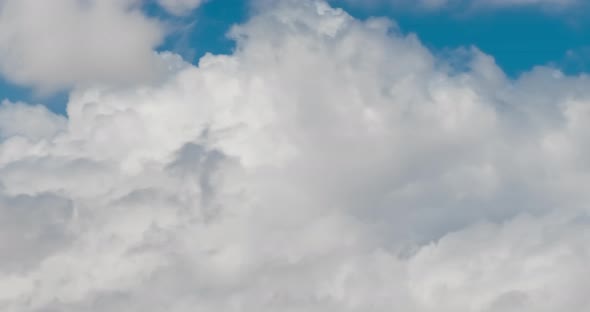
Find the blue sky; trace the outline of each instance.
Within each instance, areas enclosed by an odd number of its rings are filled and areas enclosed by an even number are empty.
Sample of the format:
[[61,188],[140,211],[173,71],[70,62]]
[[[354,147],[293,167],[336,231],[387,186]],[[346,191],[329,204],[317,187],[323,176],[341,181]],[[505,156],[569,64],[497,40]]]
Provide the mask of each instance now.
[[[435,51],[472,45],[476,46],[486,53],[494,56],[499,65],[512,77],[539,65],[553,64],[571,75],[590,70],[590,62],[584,60],[589,58],[590,36],[590,13],[568,12],[553,13],[533,7],[476,12],[464,15],[448,10],[436,12],[412,11],[393,7],[387,4],[365,7],[351,4],[342,0],[334,0],[331,4],[342,8],[355,17],[363,19],[374,16],[384,16],[395,20],[404,32],[415,32],[426,46]],[[169,38],[162,49],[179,50],[183,53],[192,52],[193,60],[206,52],[219,53],[229,53],[234,44],[224,36],[231,24],[242,22],[247,19],[249,12],[248,1],[238,0],[217,0],[206,3],[194,13],[177,21],[186,24],[194,22],[185,32]],[[149,8],[153,14],[165,17],[168,16],[152,4]],[[575,53],[578,57],[568,56],[568,51]]]
[[474,45],[486,53],[492,55],[507,74],[513,77],[538,65],[554,64],[570,74],[575,74],[589,70],[588,62],[568,56],[568,51],[583,54],[586,48],[590,47],[590,21],[587,16],[581,16],[573,12],[549,13],[537,8],[519,8],[505,9],[483,12],[475,12],[462,16],[451,11],[429,12],[412,12],[396,10],[387,5],[361,9],[347,5],[341,1],[336,1],[338,5],[346,7],[349,12],[358,17],[364,18],[374,15],[384,15],[397,21],[404,32],[416,32],[425,45],[436,51],[451,48]]
[[[573,75],[590,71],[590,13],[586,14],[584,10],[561,11],[556,13],[533,7],[502,9],[460,14],[452,10],[425,11],[402,9],[386,4],[362,7],[343,0],[334,0],[332,5],[343,8],[354,17],[362,19],[374,16],[384,16],[395,20],[404,32],[416,33],[424,44],[436,53],[460,47],[476,46],[484,52],[493,56],[498,64],[509,76],[514,78],[538,65],[551,65],[561,69],[568,74]],[[246,21],[250,12],[249,0],[216,0],[206,2],[198,9],[186,16],[179,17],[168,14],[152,1],[143,6],[148,15],[159,18],[169,24],[173,30],[158,49],[177,52],[195,64],[201,56],[208,52],[216,54],[230,53],[234,45],[225,35],[231,25]],[[15,85],[2,78],[0,82],[0,96],[15,101],[46,104],[53,111],[64,113],[68,93],[65,91],[44,95],[37,94],[28,88]]]

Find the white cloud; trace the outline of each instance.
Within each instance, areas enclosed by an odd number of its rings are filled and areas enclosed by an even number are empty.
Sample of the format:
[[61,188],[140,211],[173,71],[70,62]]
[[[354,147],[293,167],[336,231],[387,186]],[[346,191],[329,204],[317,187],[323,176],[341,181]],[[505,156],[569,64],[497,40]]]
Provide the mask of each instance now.
[[157,70],[156,59],[153,50],[163,39],[164,31],[158,21],[147,18],[137,7],[138,0],[93,0],[87,1],[75,0],[38,1],[34,0],[1,0],[0,5],[0,72],[7,79],[17,84],[34,87],[41,92],[49,92],[74,86],[99,83],[118,84],[149,80],[155,76]]
[[577,0],[370,0],[366,1],[362,0],[348,0],[349,2],[360,5],[373,5],[377,4],[390,3],[395,6],[429,11],[431,10],[454,9],[468,10],[497,9],[501,9],[517,7],[538,7],[548,9],[555,9],[560,10],[569,9],[583,4],[583,1]]
[[158,0],[158,3],[165,9],[169,12],[176,15],[183,15],[190,11],[195,9],[200,6],[203,2],[203,0]]
[[[239,44],[233,55],[205,56],[197,66],[183,63],[169,53],[158,56],[176,70],[162,84],[137,87],[82,86],[71,93],[67,121],[42,109],[5,102],[0,110],[0,220],[16,220],[0,227],[0,262],[0,310],[13,311],[297,311],[385,311],[431,312],[586,311],[590,306],[585,293],[590,280],[588,241],[588,128],[590,93],[588,77],[568,77],[551,68],[537,68],[515,81],[507,79],[491,58],[472,48],[467,70],[461,73],[433,55],[412,35],[401,35],[385,20],[359,21],[321,2],[294,0],[275,5],[231,32]],[[10,122],[26,114],[38,122]]]
[[46,107],[39,105],[33,106],[22,103],[12,103],[8,101],[4,101],[0,106],[0,139],[4,139],[19,136],[35,140],[53,137],[65,129],[67,121],[63,116],[58,116],[50,112]]

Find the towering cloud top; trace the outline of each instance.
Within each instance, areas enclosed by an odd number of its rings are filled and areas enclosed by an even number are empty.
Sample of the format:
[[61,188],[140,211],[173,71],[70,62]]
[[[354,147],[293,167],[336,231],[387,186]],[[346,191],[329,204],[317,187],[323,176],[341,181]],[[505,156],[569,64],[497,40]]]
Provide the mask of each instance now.
[[[156,82],[113,85],[75,82],[68,105],[68,119],[40,107],[4,101],[0,112],[0,311],[142,311],[146,312],[233,311],[278,311],[539,312],[588,310],[590,220],[588,216],[590,83],[586,76],[569,77],[552,68],[539,67],[515,80],[508,79],[491,58],[474,48],[462,54],[460,67],[432,54],[415,35],[403,35],[386,19],[357,20],[322,1],[288,0],[273,4],[230,32],[238,45],[231,55],[206,55],[196,67],[167,52],[147,59],[168,69]],[[134,7],[105,2],[83,5],[77,1],[72,10],[93,16],[99,12],[119,12],[124,23],[153,24],[132,12]],[[14,11],[28,1],[12,2]],[[159,38],[156,26],[149,38]],[[48,66],[66,66],[54,60]]]

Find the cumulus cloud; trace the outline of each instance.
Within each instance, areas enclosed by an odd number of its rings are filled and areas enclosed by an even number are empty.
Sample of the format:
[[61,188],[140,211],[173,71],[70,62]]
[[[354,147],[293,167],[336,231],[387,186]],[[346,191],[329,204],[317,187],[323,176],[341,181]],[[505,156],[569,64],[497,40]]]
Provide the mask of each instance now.
[[34,106],[23,103],[15,103],[5,100],[0,106],[0,138],[5,139],[19,136],[37,140],[43,138],[52,138],[59,132],[65,129],[67,122],[63,116],[59,116],[52,113],[44,106],[38,105]]
[[[357,20],[323,2],[294,0],[275,4],[230,32],[238,46],[232,55],[206,55],[195,67],[166,52],[158,57],[175,70],[161,84],[138,87],[79,86],[70,96],[67,120],[40,108],[5,102],[0,107],[0,253],[0,300],[0,311],[36,311],[389,311],[432,312],[585,311],[590,305],[584,290],[590,287],[588,213],[590,88],[587,76],[569,77],[552,68],[538,67],[517,80],[508,80],[490,57],[473,48],[460,69],[433,55],[414,35],[402,35],[385,19]],[[29,115],[30,122],[12,122]]]
[[7,79],[20,85],[31,86],[43,93],[88,84],[118,84],[149,80],[156,75],[158,68],[153,49],[163,40],[164,30],[158,21],[146,17],[138,8],[139,0],[93,0],[87,1],[73,0],[38,1],[34,0],[1,0],[0,5],[0,73]]

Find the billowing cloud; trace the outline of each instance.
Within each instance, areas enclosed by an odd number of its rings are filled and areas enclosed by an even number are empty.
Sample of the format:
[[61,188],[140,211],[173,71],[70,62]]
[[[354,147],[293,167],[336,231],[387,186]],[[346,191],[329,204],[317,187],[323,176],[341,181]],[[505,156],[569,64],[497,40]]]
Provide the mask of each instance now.
[[27,137],[31,139],[52,138],[60,132],[65,129],[67,122],[63,116],[59,116],[49,112],[47,108],[41,105],[33,106],[22,103],[12,103],[5,100],[0,106],[0,139],[5,139],[17,136]]
[[6,79],[21,85],[34,87],[41,92],[48,92],[88,84],[122,84],[148,80],[154,78],[159,70],[153,50],[163,39],[164,29],[157,21],[147,18],[138,8],[139,0],[63,0],[47,1],[25,0],[0,0],[0,72]]
[[[539,67],[515,80],[507,79],[491,58],[473,48],[460,69],[433,55],[414,35],[402,35],[385,19],[358,20],[322,2],[294,0],[274,5],[230,32],[238,46],[232,55],[206,55],[195,67],[166,52],[158,57],[173,70],[161,84],[138,87],[79,86],[70,96],[67,120],[40,108],[5,102],[0,108],[0,254],[9,256],[0,259],[0,310],[11,311],[322,311],[497,312],[584,311],[590,308],[585,290],[590,286],[588,217],[590,82],[586,76],[569,77],[552,68]],[[9,122],[27,114],[31,122]]]

